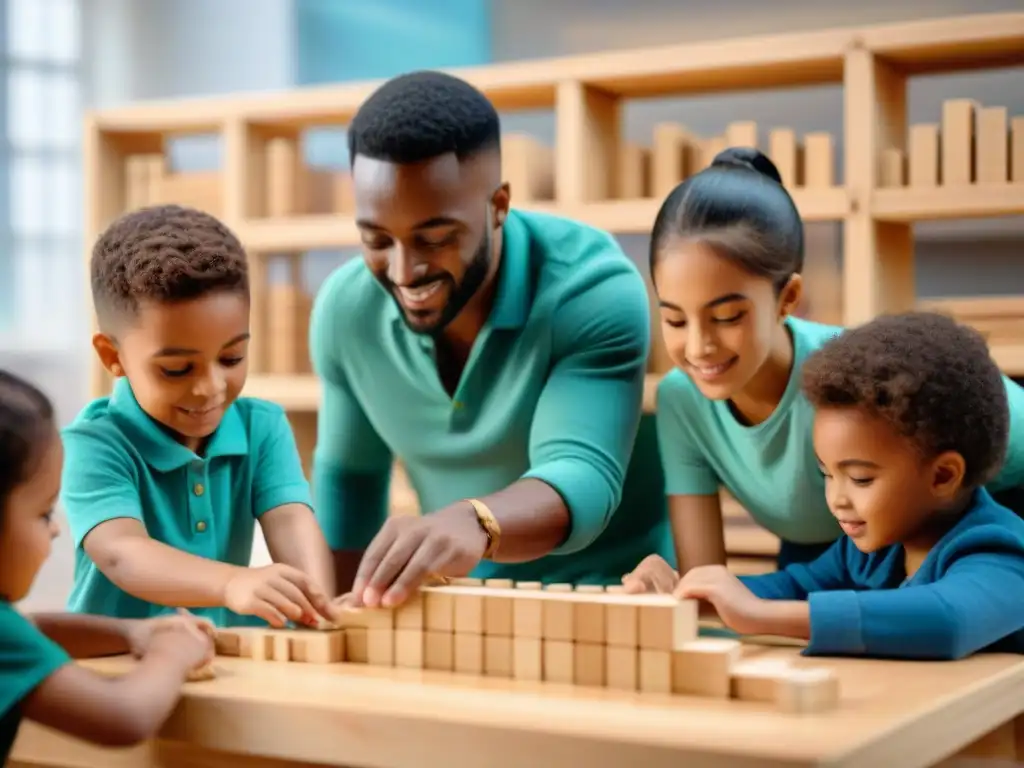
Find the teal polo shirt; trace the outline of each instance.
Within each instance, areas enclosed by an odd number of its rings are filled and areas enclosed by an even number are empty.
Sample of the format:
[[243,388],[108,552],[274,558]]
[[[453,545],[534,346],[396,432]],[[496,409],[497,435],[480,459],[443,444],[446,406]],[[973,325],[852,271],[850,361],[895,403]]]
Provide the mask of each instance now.
[[387,515],[389,478],[394,458],[401,459],[425,513],[469,497],[487,496],[527,477],[549,483],[565,499],[572,519],[569,534],[553,554],[525,564],[480,563],[473,575],[527,580],[613,583],[653,551],[674,560],[654,423],[641,417],[643,382],[650,339],[649,307],[645,284],[638,270],[608,233],[564,218],[512,210],[503,227],[503,250],[492,311],[473,347],[454,396],[448,395],[437,374],[432,338],[408,330],[397,305],[358,257],[328,277],[316,298],[311,321],[311,358],[323,387],[313,474],[317,513],[331,549],[365,550]]
[[[118,378],[111,395],[91,402],[63,432],[65,459],[61,494],[75,548],[74,584],[67,606],[71,611],[125,618],[146,618],[175,610],[138,599],[112,584],[82,548],[84,537],[97,525],[116,518],[133,518],[143,523],[151,538],[196,556],[244,567],[250,565],[255,522],[266,512],[288,503],[313,504],[288,419],[279,405],[244,397],[231,404],[201,457],[175,440],[141,409],[126,378]],[[194,611],[221,626],[262,623],[252,617],[241,617],[224,608],[201,608]]]

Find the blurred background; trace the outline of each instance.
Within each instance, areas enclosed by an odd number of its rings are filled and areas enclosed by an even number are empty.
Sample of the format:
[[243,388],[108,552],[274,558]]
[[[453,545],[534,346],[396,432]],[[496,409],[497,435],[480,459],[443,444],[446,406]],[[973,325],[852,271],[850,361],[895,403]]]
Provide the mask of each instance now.
[[[81,150],[84,111],[148,100],[285,90],[308,85],[389,77],[413,69],[475,65],[560,55],[976,13],[1021,10],[1021,0],[861,0],[597,0],[0,0],[0,39],[4,69],[0,89],[0,366],[32,378],[55,399],[63,423],[71,419],[89,398],[89,316],[84,265]],[[1024,231],[1020,217],[915,224],[917,293],[921,298],[1020,294],[1024,284]],[[624,114],[625,139],[648,144],[654,124],[673,120],[700,134],[715,134],[733,120],[753,120],[766,127],[786,125],[799,135],[822,130],[834,136],[836,157],[842,158],[842,89],[832,86],[629,103]],[[1011,116],[1024,115],[1024,69],[913,78],[909,91],[909,123],[938,121],[943,100],[968,96],[983,104],[1006,106]],[[838,322],[842,224],[808,224],[808,269],[819,276],[809,300],[821,319]],[[61,607],[69,584],[72,555],[64,537],[31,596],[32,607]],[[218,141],[199,137],[170,146],[170,167],[176,171],[208,171],[220,166]],[[344,133],[324,131],[306,134],[302,151],[313,166],[345,166]],[[306,253],[301,267],[304,292],[314,294],[324,276],[354,252]],[[505,131],[525,131],[549,146],[554,139],[551,113],[503,115]],[[646,237],[622,236],[627,251],[641,263],[646,259]]]

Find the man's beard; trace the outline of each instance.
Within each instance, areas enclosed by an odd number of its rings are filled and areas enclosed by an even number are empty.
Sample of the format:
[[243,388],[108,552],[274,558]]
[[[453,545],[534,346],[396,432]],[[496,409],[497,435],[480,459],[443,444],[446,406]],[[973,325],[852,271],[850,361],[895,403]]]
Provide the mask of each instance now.
[[426,324],[418,322],[402,304],[395,294],[394,283],[389,283],[388,287],[393,299],[398,305],[404,321],[409,329],[416,333],[433,336],[439,336],[465,307],[487,280],[493,256],[491,231],[488,225],[480,245],[474,254],[463,275],[462,282],[457,285],[451,275],[447,273],[435,279],[447,283],[449,299],[433,323]]

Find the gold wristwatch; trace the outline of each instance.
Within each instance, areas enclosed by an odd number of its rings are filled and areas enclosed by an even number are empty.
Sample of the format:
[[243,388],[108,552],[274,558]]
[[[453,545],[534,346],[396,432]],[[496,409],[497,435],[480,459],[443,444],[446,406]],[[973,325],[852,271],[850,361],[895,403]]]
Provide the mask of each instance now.
[[487,506],[482,502],[477,499],[471,498],[467,500],[474,510],[479,524],[487,536],[488,541],[486,549],[482,557],[483,560],[491,559],[496,552],[500,544],[501,532],[500,526],[496,518]]

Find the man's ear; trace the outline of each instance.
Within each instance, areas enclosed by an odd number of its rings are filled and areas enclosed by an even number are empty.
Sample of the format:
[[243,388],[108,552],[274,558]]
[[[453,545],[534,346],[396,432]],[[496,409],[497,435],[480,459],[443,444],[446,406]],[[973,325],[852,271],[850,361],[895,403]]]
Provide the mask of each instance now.
[[96,333],[92,338],[92,344],[103,366],[112,376],[117,377],[124,376],[124,370],[119,357],[119,352],[115,341],[108,335],[101,333]]
[[496,191],[493,196],[491,201],[494,212],[494,224],[496,228],[500,228],[505,222],[510,208],[510,202],[511,196],[509,183],[505,182]]

